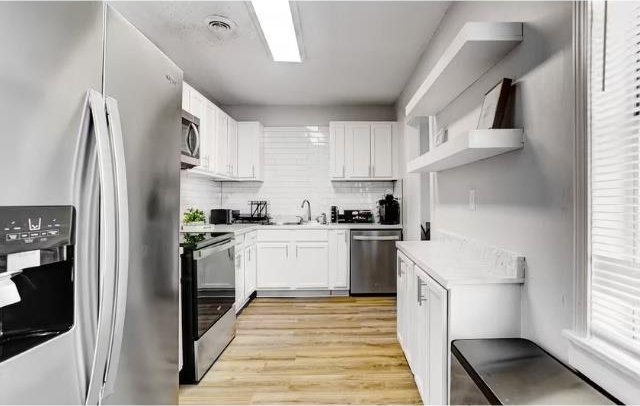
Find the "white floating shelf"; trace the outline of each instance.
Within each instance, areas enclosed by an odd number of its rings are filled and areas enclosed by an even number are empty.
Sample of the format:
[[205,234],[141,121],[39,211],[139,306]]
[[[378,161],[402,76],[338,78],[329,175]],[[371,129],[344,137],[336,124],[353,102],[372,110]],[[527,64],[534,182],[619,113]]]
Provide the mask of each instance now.
[[434,115],[444,108],[486,72],[497,63],[523,39],[523,24],[519,22],[468,22],[463,27],[437,62],[421,85],[405,107],[405,114],[409,123],[420,117]]
[[460,166],[523,148],[524,142],[524,133],[522,129],[491,129],[487,130],[471,130],[467,134],[455,137],[407,163],[407,171],[412,173],[423,172],[435,172]]

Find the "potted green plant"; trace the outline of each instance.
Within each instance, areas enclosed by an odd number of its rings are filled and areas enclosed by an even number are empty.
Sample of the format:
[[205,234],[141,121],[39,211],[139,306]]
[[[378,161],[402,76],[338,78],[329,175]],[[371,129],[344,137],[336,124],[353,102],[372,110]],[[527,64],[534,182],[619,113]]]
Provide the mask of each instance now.
[[196,225],[201,225],[205,223],[205,214],[202,210],[195,208],[188,208],[183,215],[183,224]]

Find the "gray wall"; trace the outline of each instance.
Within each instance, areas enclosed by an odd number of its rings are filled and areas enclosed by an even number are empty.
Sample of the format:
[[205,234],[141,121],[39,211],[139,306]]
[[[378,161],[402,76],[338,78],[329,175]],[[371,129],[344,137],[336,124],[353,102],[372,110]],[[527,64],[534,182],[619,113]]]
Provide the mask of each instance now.
[[[483,95],[503,77],[514,78],[516,90],[515,127],[524,127],[526,140],[524,149],[434,175],[432,186],[434,205],[430,208],[433,228],[444,229],[521,253],[527,258],[527,273],[523,293],[523,334],[565,361],[567,346],[560,330],[572,327],[573,303],[572,238],[573,222],[572,172],[573,166],[573,89],[571,3],[564,2],[459,2],[450,7],[397,104],[398,120],[404,121],[404,108],[408,100],[465,22],[472,21],[521,21],[525,23],[523,42],[438,115],[438,125],[449,126],[451,138],[462,132],[475,127]],[[476,189],[477,210],[473,211],[468,208],[469,189]]]
[[323,106],[308,105],[292,106],[259,106],[237,105],[225,105],[220,107],[234,119],[240,121],[258,120],[266,127],[326,126],[328,126],[330,121],[395,121],[396,113],[393,105],[373,105]]

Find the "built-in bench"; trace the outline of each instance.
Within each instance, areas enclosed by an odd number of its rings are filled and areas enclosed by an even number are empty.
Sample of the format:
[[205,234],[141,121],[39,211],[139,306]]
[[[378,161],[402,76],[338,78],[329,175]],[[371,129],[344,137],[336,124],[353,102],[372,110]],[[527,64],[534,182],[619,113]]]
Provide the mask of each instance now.
[[454,340],[451,345],[451,387],[450,404],[494,404],[498,405],[517,404],[615,404],[619,402],[591,384],[581,376],[560,362],[531,341],[519,338],[507,338],[503,339],[472,339]]

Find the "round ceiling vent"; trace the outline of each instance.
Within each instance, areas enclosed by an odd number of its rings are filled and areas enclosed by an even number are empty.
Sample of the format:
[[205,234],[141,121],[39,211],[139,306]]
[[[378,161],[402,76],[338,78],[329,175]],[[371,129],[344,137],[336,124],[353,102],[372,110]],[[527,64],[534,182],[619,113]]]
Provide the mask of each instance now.
[[226,17],[217,15],[205,17],[205,22],[210,30],[218,36],[226,36],[232,33],[235,29],[237,25],[234,21]]

